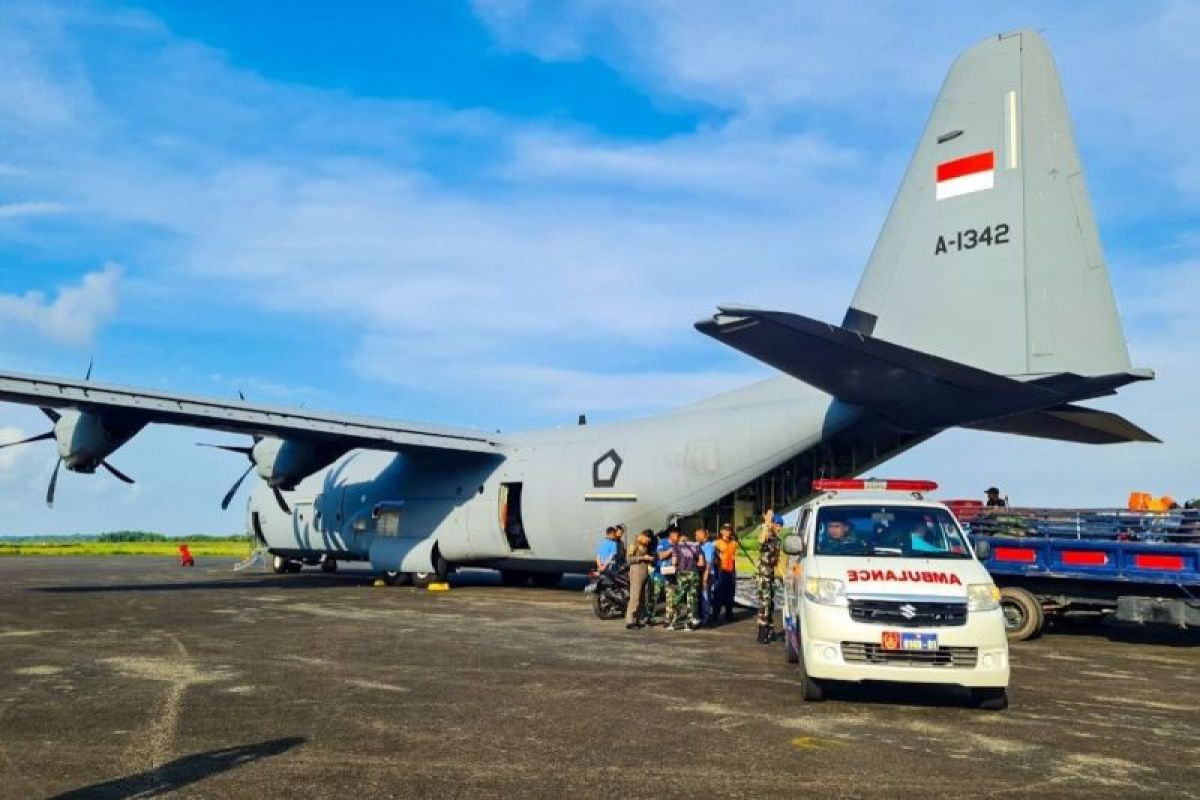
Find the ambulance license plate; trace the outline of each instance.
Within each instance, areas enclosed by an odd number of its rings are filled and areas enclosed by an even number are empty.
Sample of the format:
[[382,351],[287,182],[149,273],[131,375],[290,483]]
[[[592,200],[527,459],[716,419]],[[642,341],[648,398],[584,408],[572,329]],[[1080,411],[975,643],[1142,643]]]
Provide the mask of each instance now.
[[928,633],[885,631],[882,636],[882,649],[886,650],[921,651],[935,651],[939,649],[937,634]]

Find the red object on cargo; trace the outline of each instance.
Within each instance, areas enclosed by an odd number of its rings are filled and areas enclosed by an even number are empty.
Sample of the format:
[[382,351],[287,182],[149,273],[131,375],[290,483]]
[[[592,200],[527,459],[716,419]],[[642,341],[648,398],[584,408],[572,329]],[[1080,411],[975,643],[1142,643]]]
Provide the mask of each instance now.
[[839,490],[852,491],[858,490],[883,491],[926,492],[935,490],[939,487],[936,482],[927,480],[902,480],[888,479],[884,480],[862,479],[817,479],[812,482],[812,488],[816,491],[835,491]]
[[1184,557],[1179,555],[1166,555],[1144,554],[1134,554],[1134,566],[1143,569],[1153,569],[1179,571],[1184,570]]
[[1034,563],[1036,560],[1036,551],[1031,548],[1009,547],[995,547],[993,551],[994,558],[998,561],[1028,563]]
[[955,500],[944,500],[943,502],[960,522],[967,522],[981,515],[986,510],[982,501],[965,499],[957,499]]
[[1062,564],[1070,566],[1103,566],[1109,563],[1108,555],[1106,552],[1097,550],[1086,550],[1074,551],[1068,550],[1062,552]]

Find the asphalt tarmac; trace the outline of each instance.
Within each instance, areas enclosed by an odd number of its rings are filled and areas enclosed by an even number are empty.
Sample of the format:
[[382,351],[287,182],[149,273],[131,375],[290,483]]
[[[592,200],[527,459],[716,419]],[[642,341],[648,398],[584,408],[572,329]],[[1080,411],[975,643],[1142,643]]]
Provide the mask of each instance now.
[[595,619],[578,580],[552,590],[502,588],[489,572],[462,573],[449,593],[371,586],[370,574],[234,575],[229,560],[207,559],[188,571],[169,559],[113,558],[10,558],[0,560],[0,792],[4,798],[249,797],[696,797],[719,796],[834,797],[1200,797],[1200,634],[1170,630],[1072,624],[1014,648],[1010,710],[998,713],[969,710],[958,690],[914,687],[857,687],[823,704],[801,702],[780,645],[758,647],[749,617],[720,629],[694,632],[636,631]]

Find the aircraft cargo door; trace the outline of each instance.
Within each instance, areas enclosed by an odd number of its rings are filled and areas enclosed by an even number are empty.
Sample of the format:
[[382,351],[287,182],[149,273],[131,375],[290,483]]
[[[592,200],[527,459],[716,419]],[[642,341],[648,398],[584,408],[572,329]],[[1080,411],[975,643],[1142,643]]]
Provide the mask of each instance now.
[[509,548],[514,551],[529,551],[529,543],[525,533],[522,512],[523,482],[505,482],[500,485],[499,495],[498,520],[506,542]]

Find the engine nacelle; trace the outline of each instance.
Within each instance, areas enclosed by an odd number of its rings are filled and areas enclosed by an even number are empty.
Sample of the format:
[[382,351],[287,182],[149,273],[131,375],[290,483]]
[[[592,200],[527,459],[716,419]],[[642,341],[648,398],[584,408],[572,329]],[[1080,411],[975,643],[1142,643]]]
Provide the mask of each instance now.
[[60,410],[53,430],[58,452],[64,466],[71,471],[90,474],[112,453],[129,440],[145,426],[146,422],[125,420],[120,417],[73,409]]
[[260,439],[253,445],[251,457],[258,475],[271,487],[290,491],[302,480],[332,463],[347,451],[346,447],[339,445],[326,445],[267,436]]

